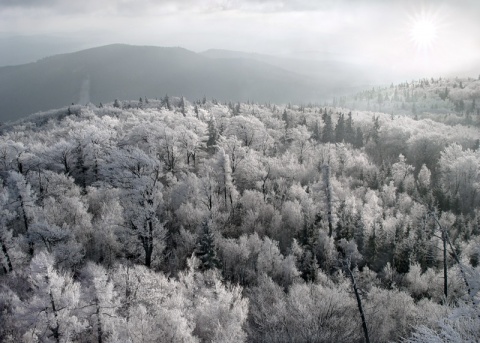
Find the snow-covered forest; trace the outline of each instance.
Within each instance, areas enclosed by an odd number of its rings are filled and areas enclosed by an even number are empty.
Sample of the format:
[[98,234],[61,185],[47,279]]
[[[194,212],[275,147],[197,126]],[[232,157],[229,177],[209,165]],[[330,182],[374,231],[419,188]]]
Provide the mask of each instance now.
[[459,124],[470,125],[474,124],[479,125],[480,107],[480,75],[477,79],[471,78],[433,78],[401,83],[397,85],[392,84],[387,87],[376,87],[360,92],[353,96],[339,98],[334,100],[331,105],[335,106],[339,105],[357,109],[377,111],[392,114],[398,114],[411,116],[417,119],[430,119],[443,122],[452,125]]
[[[480,96],[461,95],[479,85],[473,78],[467,86],[448,79],[408,90],[403,85],[367,92],[332,106],[235,103],[167,97],[82,106],[77,105],[32,116],[16,123],[0,126],[0,342],[236,342],[474,342],[480,338],[480,178],[479,115]],[[457,119],[448,121],[450,110]]]

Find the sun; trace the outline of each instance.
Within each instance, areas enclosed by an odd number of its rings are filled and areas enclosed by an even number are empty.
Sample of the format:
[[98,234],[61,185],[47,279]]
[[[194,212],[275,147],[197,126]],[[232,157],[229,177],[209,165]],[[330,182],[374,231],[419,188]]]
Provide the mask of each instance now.
[[427,12],[422,12],[410,18],[409,23],[409,35],[410,39],[415,46],[418,50],[423,51],[430,50],[435,44],[438,38],[439,24],[437,16]]
[[434,22],[427,19],[423,18],[418,20],[412,25],[410,33],[411,38],[415,45],[422,49],[431,47],[434,43],[437,37],[437,28]]

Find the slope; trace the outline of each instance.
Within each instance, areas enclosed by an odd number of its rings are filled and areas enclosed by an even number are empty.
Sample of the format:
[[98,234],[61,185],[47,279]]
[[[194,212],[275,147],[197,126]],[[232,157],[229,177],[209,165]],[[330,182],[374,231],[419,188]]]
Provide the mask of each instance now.
[[216,59],[208,58],[182,48],[171,48],[119,45],[110,45],[67,54],[58,55],[25,65],[4,67],[0,68],[0,121],[8,121],[18,119],[31,113],[74,103],[84,104],[88,102],[97,103],[111,101],[116,98],[137,98],[141,96],[156,98],[167,94],[184,95],[191,99],[199,98],[205,95],[220,100],[245,101],[249,99],[264,102],[298,102],[319,101],[326,92],[319,83],[267,63],[249,59]]

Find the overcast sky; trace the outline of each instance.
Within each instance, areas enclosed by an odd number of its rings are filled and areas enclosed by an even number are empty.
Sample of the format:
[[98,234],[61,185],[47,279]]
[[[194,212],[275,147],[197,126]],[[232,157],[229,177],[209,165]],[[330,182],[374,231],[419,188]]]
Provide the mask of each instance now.
[[[281,55],[315,53],[331,58],[372,65],[402,72],[416,71],[425,75],[454,72],[477,67],[480,60],[480,0],[433,0],[429,1],[371,0],[334,0],[320,1],[295,0],[289,1],[251,0],[183,0],[179,1],[157,0],[0,0],[0,32],[2,36],[19,35],[49,35],[82,40],[91,46],[113,43],[166,46],[179,46],[196,51],[216,48]],[[415,31],[415,27],[425,22],[432,27],[427,28],[427,37]]]

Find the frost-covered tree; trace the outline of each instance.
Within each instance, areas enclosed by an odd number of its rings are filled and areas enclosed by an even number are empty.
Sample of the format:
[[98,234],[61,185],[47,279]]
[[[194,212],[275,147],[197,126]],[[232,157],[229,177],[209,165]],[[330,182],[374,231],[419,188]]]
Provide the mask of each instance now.
[[463,151],[461,146],[457,144],[452,144],[443,151],[439,162],[441,175],[441,185],[444,192],[449,198],[456,210],[464,212],[469,212],[479,204],[480,198],[480,171],[479,167],[480,159],[480,155],[479,150],[475,152],[469,149]]
[[36,198],[35,194],[30,185],[22,174],[11,170],[7,181],[9,186],[11,202],[10,203],[12,209],[17,213],[19,226],[17,230],[26,237],[28,244],[28,253],[33,256],[34,250],[34,245],[33,240],[30,236],[30,229],[32,224],[37,218],[38,210],[37,212]]
[[26,299],[18,300],[14,310],[14,315],[17,320],[18,328],[23,334],[23,341],[28,342],[44,341],[49,342],[69,342],[77,339],[87,325],[78,314],[81,293],[80,284],[74,281],[70,275],[58,272],[55,268],[52,256],[44,252],[40,252],[32,259],[28,273],[29,283],[32,291]]
[[106,342],[112,342],[120,337],[115,337],[118,332],[117,328],[124,324],[122,318],[117,315],[117,310],[120,306],[117,296],[115,292],[113,283],[110,276],[104,268],[93,263],[88,263],[82,272],[84,285],[82,289],[82,314],[89,323],[89,329],[87,334],[91,342],[95,341],[99,343]]
[[5,274],[13,271],[15,262],[14,260],[19,249],[16,243],[16,239],[13,237],[12,230],[8,229],[7,224],[10,220],[14,218],[14,212],[8,210],[9,196],[8,190],[1,185],[3,183],[0,178],[0,247],[2,252],[1,259],[1,263],[3,270]]
[[244,327],[248,312],[248,300],[242,297],[242,288],[238,286],[227,285],[223,285],[215,271],[210,271],[206,273],[199,273],[196,269],[196,262],[193,258],[189,263],[189,269],[180,275],[179,281],[181,286],[180,291],[189,303],[193,304],[191,310],[187,313],[187,317],[195,324],[193,334],[199,338],[200,342],[233,342],[235,343],[246,342],[246,335]]
[[115,169],[115,174],[111,175],[111,181],[114,185],[123,189],[122,205],[124,210],[127,229],[124,233],[122,239],[127,255],[134,259],[142,259],[146,267],[152,267],[152,262],[159,263],[164,249],[165,230],[162,218],[163,204],[162,186],[160,179],[162,172],[162,167],[160,163],[137,148],[132,148],[127,150],[117,151],[112,157],[110,168]]
[[413,190],[414,186],[414,176],[413,178],[414,167],[408,164],[404,156],[400,154],[399,157],[399,161],[392,165],[392,175],[394,182],[395,186],[401,191],[405,191],[410,192]]

